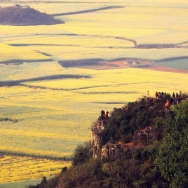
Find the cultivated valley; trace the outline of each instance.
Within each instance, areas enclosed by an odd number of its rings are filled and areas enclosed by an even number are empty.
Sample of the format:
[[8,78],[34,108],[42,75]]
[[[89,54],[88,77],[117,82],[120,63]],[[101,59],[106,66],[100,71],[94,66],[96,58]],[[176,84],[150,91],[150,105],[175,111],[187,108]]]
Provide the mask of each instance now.
[[44,176],[48,178],[60,173],[66,167],[71,166],[71,161],[75,148],[79,145],[90,140],[91,128],[95,123],[102,109],[110,112],[109,117],[116,108],[121,108],[131,102],[141,100],[144,96],[154,98],[156,91],[166,92],[170,94],[181,91],[186,94],[188,79],[188,26],[188,3],[183,0],[152,1],[146,0],[142,1],[112,0],[106,1],[74,0],[27,1],[1,0],[0,5],[0,175],[0,188],[21,188],[31,184],[38,184]]

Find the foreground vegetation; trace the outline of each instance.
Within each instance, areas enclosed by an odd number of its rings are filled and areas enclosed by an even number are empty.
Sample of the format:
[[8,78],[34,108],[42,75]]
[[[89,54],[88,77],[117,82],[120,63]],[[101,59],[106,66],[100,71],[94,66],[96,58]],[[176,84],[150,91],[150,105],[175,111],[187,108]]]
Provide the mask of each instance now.
[[[121,188],[125,187],[130,188],[143,187],[148,188],[152,187],[161,188],[184,188],[188,186],[188,182],[187,178],[188,170],[187,148],[188,142],[187,136],[188,130],[188,103],[188,94],[183,94],[180,100],[182,100],[180,104],[172,105],[168,110],[163,106],[166,101],[166,98],[154,101],[152,98],[143,98],[138,101],[129,103],[129,104],[121,108],[116,108],[114,109],[105,129],[101,133],[103,144],[109,143],[132,143],[131,154],[122,155],[118,158],[101,161],[100,156],[96,159],[92,159],[90,148],[88,144],[78,146],[73,157],[72,167],[67,170],[67,168],[63,168],[61,174],[48,181],[47,182],[44,178],[41,183],[36,186],[29,186],[35,188],[50,188],[54,187],[63,188],[70,188],[74,187],[85,188],[85,187],[92,188],[114,188],[118,187]],[[149,126],[152,127],[154,131],[154,139],[148,141],[144,135],[138,138],[134,133],[137,131],[145,128]],[[167,94],[167,99],[171,94]]]

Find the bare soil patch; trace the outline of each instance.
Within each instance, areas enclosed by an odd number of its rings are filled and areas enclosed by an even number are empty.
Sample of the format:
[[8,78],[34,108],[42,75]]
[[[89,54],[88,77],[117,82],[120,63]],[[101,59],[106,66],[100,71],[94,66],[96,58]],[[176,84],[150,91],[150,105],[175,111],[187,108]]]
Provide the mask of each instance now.
[[[79,63],[73,65],[73,67],[91,69],[101,70],[110,69],[128,68],[137,68],[148,69],[157,71],[170,72],[183,73],[187,74],[188,72],[188,70],[179,69],[165,66],[159,65],[157,65],[154,61],[146,60],[131,59],[127,59],[125,60],[120,60],[108,61],[102,60],[96,63],[85,64],[79,65]],[[70,67],[72,67],[71,65]]]

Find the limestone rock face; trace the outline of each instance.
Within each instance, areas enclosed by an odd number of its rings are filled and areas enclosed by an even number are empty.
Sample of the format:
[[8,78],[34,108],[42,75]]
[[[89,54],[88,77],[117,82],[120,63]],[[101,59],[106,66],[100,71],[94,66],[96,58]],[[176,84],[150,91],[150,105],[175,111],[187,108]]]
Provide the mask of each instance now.
[[[126,155],[128,157],[132,155],[132,145],[129,145],[134,143],[124,144],[120,142],[116,144],[108,143],[104,145],[102,145],[102,138],[100,133],[101,133],[104,128],[105,130],[106,124],[107,126],[108,119],[101,119],[99,118],[97,122],[94,125],[91,131],[91,148],[93,156],[93,158],[95,158],[100,157],[102,162],[106,161],[104,160],[109,160],[111,161]],[[153,129],[153,127],[149,126],[148,126],[143,129],[135,131],[134,136],[137,140],[143,140],[143,139],[147,142],[149,142],[153,140],[155,136]]]
[[91,131],[91,149],[93,154],[93,158],[97,158],[98,154],[99,155],[101,148],[101,141],[100,132],[104,129],[104,125],[103,121],[99,119],[95,124]]
[[131,151],[129,147],[125,145],[119,144],[112,144],[108,143],[108,144],[102,146],[101,153],[101,160],[107,159],[111,160],[116,159],[126,154],[131,153]]
[[133,134],[135,134],[137,138],[141,138],[145,137],[147,142],[150,140],[152,140],[154,137],[153,128],[150,126],[147,127],[139,131],[137,131]]
[[104,159],[112,160],[117,158],[130,152],[130,150],[128,146],[121,144],[115,144],[107,143],[107,144],[102,146],[101,141],[102,139],[100,135],[101,132],[105,127],[107,123],[108,119],[99,119],[95,124],[92,129],[91,132],[91,148],[93,156],[93,158],[98,158],[96,157],[101,156],[101,160],[106,160]]

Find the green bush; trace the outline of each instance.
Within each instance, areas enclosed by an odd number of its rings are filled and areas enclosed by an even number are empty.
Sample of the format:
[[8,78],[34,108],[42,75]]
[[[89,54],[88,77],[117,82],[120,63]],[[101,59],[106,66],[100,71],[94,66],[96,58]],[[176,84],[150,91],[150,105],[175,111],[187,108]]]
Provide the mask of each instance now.
[[86,162],[91,158],[92,154],[90,148],[90,144],[87,142],[81,145],[78,145],[74,152],[74,155],[72,161],[72,165],[74,166],[79,165]]
[[136,149],[135,148],[132,152],[133,158],[134,159],[138,160],[141,159],[141,155],[142,149],[140,148]]
[[158,167],[162,175],[169,183],[169,187],[174,188],[181,188],[188,187],[188,182],[187,178],[188,172],[188,157],[187,153],[188,141],[188,101],[185,101],[185,102],[175,107],[173,112],[169,113],[168,116],[170,116],[166,125],[165,134],[164,132],[165,135],[163,139],[159,148],[159,152],[155,160],[155,163]]

